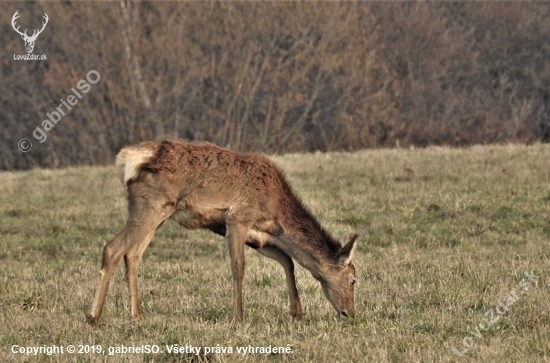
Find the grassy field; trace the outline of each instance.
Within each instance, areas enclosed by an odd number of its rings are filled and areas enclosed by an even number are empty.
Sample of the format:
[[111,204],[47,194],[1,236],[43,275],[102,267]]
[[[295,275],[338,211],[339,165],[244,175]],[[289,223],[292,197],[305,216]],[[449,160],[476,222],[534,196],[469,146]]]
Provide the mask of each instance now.
[[[361,234],[355,264],[358,274],[356,297],[357,319],[339,320],[314,278],[300,266],[296,274],[304,308],[304,319],[298,323],[289,316],[285,278],[281,266],[247,248],[244,294],[245,323],[237,325],[232,322],[232,278],[224,239],[205,231],[185,231],[173,222],[164,224],[145,253],[140,272],[140,301],[144,316],[141,324],[131,324],[123,264],[119,265],[109,291],[104,312],[95,330],[84,321],[98,281],[102,247],[121,229],[127,216],[124,192],[113,167],[84,167],[56,170],[0,173],[0,362],[31,361],[81,362],[86,361],[165,362],[182,361],[419,362],[550,362],[550,291],[547,278],[550,272],[550,145],[517,146],[513,145],[452,149],[442,148],[363,151],[354,153],[302,154],[275,156],[297,191],[326,228],[340,238],[353,231]],[[47,347],[55,345],[64,347],[64,354],[28,356],[11,351],[20,347]],[[160,353],[109,354],[108,349],[145,345],[158,346]],[[289,347],[289,354],[237,353],[237,347]],[[169,353],[167,345],[202,347],[201,354]],[[75,345],[76,354],[66,353],[69,345]],[[215,353],[223,348],[234,353]]]

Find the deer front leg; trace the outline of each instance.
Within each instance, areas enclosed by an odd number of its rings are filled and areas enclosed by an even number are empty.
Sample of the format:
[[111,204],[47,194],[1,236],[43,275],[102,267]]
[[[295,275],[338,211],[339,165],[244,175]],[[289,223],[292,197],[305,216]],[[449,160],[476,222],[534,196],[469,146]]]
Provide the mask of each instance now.
[[231,224],[227,226],[227,236],[226,236],[228,244],[233,278],[233,297],[234,319],[240,323],[243,319],[242,296],[242,285],[244,273],[244,268],[245,264],[244,259],[244,247],[246,240],[248,228],[242,225],[236,224]]
[[265,245],[257,250],[257,251],[266,256],[280,263],[284,267],[289,292],[290,308],[290,315],[298,320],[302,319],[302,308],[296,285],[296,282],[294,270],[294,264],[291,257],[275,246],[269,245]]

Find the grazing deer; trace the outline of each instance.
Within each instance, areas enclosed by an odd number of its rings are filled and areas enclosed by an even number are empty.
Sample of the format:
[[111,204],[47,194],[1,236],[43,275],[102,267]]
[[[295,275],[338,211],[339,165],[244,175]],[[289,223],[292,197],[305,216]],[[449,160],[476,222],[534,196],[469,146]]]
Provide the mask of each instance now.
[[354,298],[355,268],[351,261],[355,250],[357,235],[353,235],[344,247],[325,231],[293,192],[282,171],[265,157],[255,154],[242,154],[207,143],[187,143],[172,141],[159,141],[123,148],[117,156],[116,163],[120,177],[126,186],[129,205],[129,218],[123,230],[104,247],[100,281],[91,310],[87,317],[90,324],[94,325],[100,317],[111,277],[118,262],[124,256],[133,320],[140,320],[137,285],[137,273],[143,253],[159,226],[169,218],[189,229],[205,228],[227,238],[233,278],[234,318],[242,322],[242,285],[244,270],[244,248],[245,244],[280,263],[284,268],[288,284],[291,315],[299,320],[302,316],[302,309],[296,286],[293,258],[310,272],[320,283],[327,298],[340,315],[350,317],[355,315]]

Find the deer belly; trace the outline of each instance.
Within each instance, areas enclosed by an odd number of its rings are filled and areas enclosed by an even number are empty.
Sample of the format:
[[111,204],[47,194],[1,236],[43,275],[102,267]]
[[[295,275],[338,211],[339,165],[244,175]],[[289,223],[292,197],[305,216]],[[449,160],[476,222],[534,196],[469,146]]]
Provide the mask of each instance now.
[[181,225],[187,229],[203,229],[201,228],[211,229],[212,226],[225,226],[225,221],[224,217],[225,213],[223,210],[216,210],[216,209],[205,211],[200,212],[195,210],[187,209],[178,209],[170,218]]

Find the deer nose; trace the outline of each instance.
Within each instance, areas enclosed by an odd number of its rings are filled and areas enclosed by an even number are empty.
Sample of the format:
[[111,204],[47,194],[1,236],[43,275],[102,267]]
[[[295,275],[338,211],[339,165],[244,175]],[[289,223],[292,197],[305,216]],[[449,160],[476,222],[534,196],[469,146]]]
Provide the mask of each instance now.
[[351,318],[355,318],[355,311],[349,312],[347,311],[349,310],[341,310],[340,312],[340,316],[342,317]]

